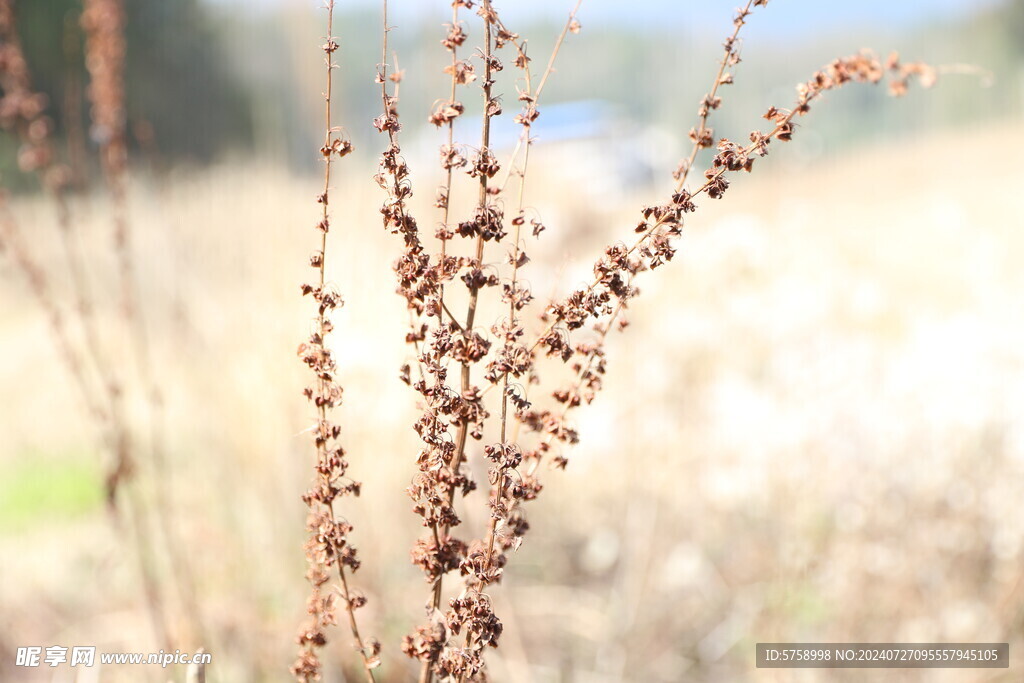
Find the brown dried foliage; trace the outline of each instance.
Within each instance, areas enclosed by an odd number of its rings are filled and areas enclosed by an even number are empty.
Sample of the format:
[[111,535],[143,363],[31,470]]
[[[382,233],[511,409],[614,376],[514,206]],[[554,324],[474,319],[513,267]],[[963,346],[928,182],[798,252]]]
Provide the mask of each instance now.
[[[419,663],[419,680],[486,681],[485,650],[499,646],[503,628],[490,596],[530,527],[526,506],[543,492],[542,468],[564,469],[579,435],[571,419],[574,410],[590,404],[604,386],[609,332],[626,329],[625,311],[640,292],[636,278],[673,260],[685,220],[704,198],[722,199],[737,171],[747,172],[777,144],[792,140],[799,120],[823,94],[851,83],[878,84],[888,76],[889,93],[902,96],[913,80],[928,88],[938,73],[929,65],[864,52],[833,61],[800,85],[791,108],[769,107],[767,129],[752,131],[745,142],[716,137],[711,121],[740,61],[740,33],[754,11],[768,0],[748,0],[737,10],[710,88],[700,100],[688,150],[675,172],[670,194],[663,203],[644,207],[634,228],[596,257],[591,281],[558,300],[545,303],[536,300],[521,272],[531,263],[525,244],[545,231],[544,221],[525,204],[532,129],[541,115],[540,102],[564,41],[581,30],[576,0],[538,79],[532,72],[526,41],[507,27],[492,0],[451,0],[451,17],[439,42],[447,54],[448,92],[423,113],[444,134],[439,156],[443,180],[434,201],[440,216],[432,236],[423,236],[410,207],[413,179],[400,145],[399,91],[404,72],[389,68],[387,0],[383,0],[382,55],[376,77],[381,89],[381,112],[372,124],[386,139],[375,181],[384,193],[381,215],[384,229],[401,238],[401,251],[392,268],[410,317],[406,337],[412,356],[399,375],[416,393],[420,412],[413,427],[421,441],[408,494],[424,531],[409,555],[426,579],[425,621],[404,637],[400,650]],[[351,540],[353,527],[338,511],[345,496],[358,495],[362,485],[351,477],[334,411],[343,397],[329,340],[341,296],[326,276],[333,164],[353,149],[332,119],[332,91],[338,40],[333,34],[334,1],[326,1],[325,66],[324,182],[319,195],[318,247],[308,259],[317,277],[300,288],[317,306],[311,332],[297,351],[311,378],[304,394],[316,413],[311,432],[316,455],[313,483],[302,497],[308,508],[306,554],[311,589],[292,673],[301,681],[319,680],[329,629],[344,615],[366,680],[373,681],[380,661],[381,644],[362,636],[356,615],[367,599],[349,584],[361,561]],[[124,0],[84,0],[81,24],[85,32],[93,136],[100,145],[102,167],[115,201],[114,247],[119,259],[125,321],[137,331],[136,349],[143,372],[149,366],[144,331],[137,315],[126,201]],[[131,444],[122,413],[120,381],[103,356],[91,325],[91,306],[80,257],[67,239],[67,261],[79,295],[75,309],[84,333],[85,347],[77,348],[44,267],[33,254],[0,195],[0,240],[49,318],[53,338],[97,420],[111,424],[111,495],[132,469]],[[19,162],[24,170],[36,173],[57,202],[62,233],[70,232],[65,192],[70,174],[54,153],[45,97],[34,91],[15,28],[13,0],[0,0],[0,126],[20,140]],[[507,106],[497,86],[507,63],[515,70],[520,138],[509,159],[499,159],[491,144],[491,123]],[[468,463],[477,458],[486,468],[482,529],[460,535],[465,497],[477,488]],[[454,127],[476,87],[481,98],[479,143],[457,141]],[[470,208],[461,215],[452,197],[457,172],[467,174],[476,185]],[[504,311],[497,320],[480,321],[480,312],[488,299]],[[701,181],[690,182],[703,151],[711,155]],[[157,587],[145,580],[154,612],[162,611]],[[475,50],[469,50],[471,15],[480,32]],[[461,580],[446,599],[444,578],[452,573]]]
[[[381,85],[383,110],[374,125],[388,137],[376,182],[387,192],[382,211],[386,230],[403,237],[403,252],[395,264],[399,292],[408,304],[411,324],[406,337],[416,356],[402,368],[401,378],[417,392],[422,413],[413,426],[423,442],[416,459],[417,472],[408,491],[427,534],[414,545],[410,558],[429,584],[425,621],[403,640],[402,652],[421,662],[420,680],[485,680],[484,650],[498,645],[502,628],[486,591],[501,578],[510,556],[529,528],[524,504],[541,493],[540,467],[563,468],[579,434],[569,419],[573,409],[591,403],[601,389],[607,366],[605,343],[610,330],[627,328],[623,313],[639,291],[633,284],[639,274],[671,261],[685,215],[696,211],[698,197],[722,198],[735,171],[751,171],[755,160],[768,154],[770,142],[791,140],[797,121],[821,94],[851,82],[876,83],[890,73],[892,94],[901,95],[912,77],[929,86],[936,72],[923,64],[901,64],[894,56],[886,64],[867,52],[836,60],[800,86],[793,109],[769,109],[770,130],[752,132],[746,145],[714,137],[710,114],[721,106],[720,88],[733,83],[732,69],[740,63],[739,33],[754,10],[767,4],[766,0],[749,0],[737,13],[709,92],[700,100],[697,123],[690,134],[693,146],[674,174],[674,187],[667,203],[643,208],[631,242],[611,243],[594,265],[594,281],[540,310],[519,271],[530,263],[524,246],[525,227],[537,238],[546,227],[524,207],[531,127],[540,115],[539,100],[564,39],[580,30],[577,1],[535,86],[525,41],[507,28],[490,0],[456,0],[441,44],[449,53],[450,92],[432,107],[427,120],[446,131],[439,158],[445,179],[434,204],[441,212],[435,253],[430,253],[407,204],[412,194],[411,174],[399,147],[398,85],[390,92],[386,65],[388,24],[385,15],[383,56],[377,79]],[[495,88],[497,74],[505,68],[499,52],[510,49],[509,62],[522,73],[517,93],[522,109],[514,118],[523,132],[510,160],[501,164],[490,145],[490,121],[504,110]],[[474,541],[453,535],[462,522],[456,501],[477,488],[464,462],[476,452],[488,464],[487,526]],[[475,149],[454,139],[453,122],[466,113],[459,89],[479,86],[482,96],[481,140]],[[461,220],[453,220],[452,177],[459,170],[478,181],[475,207]],[[473,58],[467,59],[460,52],[471,35],[459,17],[466,10],[476,10],[482,35]],[[484,328],[476,318],[484,295],[503,302],[508,313]],[[688,188],[686,183],[702,149],[715,149],[700,186]],[[565,364],[570,371],[568,384],[552,386],[541,361]],[[463,581],[457,595],[443,602],[444,576],[457,570]],[[468,305],[462,317],[453,314],[451,292],[462,283]],[[533,406],[529,387],[548,392],[550,407]],[[486,397],[495,388],[500,394],[496,416]],[[542,330],[530,334],[526,322],[532,314]],[[502,195],[518,190],[511,201]],[[496,245],[506,247],[499,259]]]

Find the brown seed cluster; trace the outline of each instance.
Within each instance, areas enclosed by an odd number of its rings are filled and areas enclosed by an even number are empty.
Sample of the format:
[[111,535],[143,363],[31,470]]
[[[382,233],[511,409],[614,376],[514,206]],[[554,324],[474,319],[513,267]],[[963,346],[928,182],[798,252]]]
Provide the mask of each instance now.
[[[531,380],[534,354],[526,347],[520,313],[533,299],[528,287],[518,278],[518,269],[529,262],[520,242],[524,226],[538,236],[544,225],[523,210],[521,191],[518,210],[509,221],[501,196],[512,172],[500,184],[496,180],[503,167],[490,144],[490,121],[504,110],[493,89],[504,66],[499,51],[511,45],[513,66],[521,70],[528,85],[519,95],[524,110],[515,117],[529,140],[529,128],[539,115],[536,105],[539,89],[532,88],[525,42],[507,28],[490,1],[455,0],[452,4],[452,19],[441,42],[452,57],[444,72],[451,78],[449,97],[435,106],[427,119],[447,132],[439,153],[445,178],[434,205],[443,213],[434,235],[439,244],[438,252],[428,254],[406,203],[412,192],[398,142],[397,87],[390,93],[386,71],[386,42],[377,81],[382,85],[383,112],[374,125],[389,137],[376,180],[387,195],[382,211],[387,231],[403,236],[403,253],[395,264],[399,293],[406,299],[412,321],[406,338],[416,352],[413,361],[402,368],[401,377],[418,393],[423,411],[414,427],[423,444],[417,459],[418,470],[408,490],[428,535],[415,543],[410,557],[431,585],[426,622],[405,638],[402,651],[422,662],[420,681],[438,677],[473,680],[483,674],[482,648],[496,645],[501,627],[482,589],[500,578],[512,532],[524,533],[528,526],[515,506],[533,490],[520,484],[521,449],[505,437],[514,413],[524,415],[530,404],[518,386]],[[468,543],[452,534],[462,521],[456,509],[457,494],[467,495],[476,488],[464,465],[472,450],[479,450],[488,464],[490,526],[480,539]],[[466,111],[458,89],[478,85],[482,95],[481,141],[476,148],[455,142],[452,122]],[[463,220],[451,221],[452,176],[459,170],[477,181],[475,208]],[[483,25],[482,46],[470,60],[458,54],[469,35],[459,17],[460,10],[475,10]],[[482,400],[492,387],[501,390],[501,417],[498,441],[473,448],[471,444],[483,441],[491,413]],[[482,328],[477,319],[479,300],[491,291],[508,306],[509,317]],[[446,613],[442,596],[444,575],[457,570],[466,580],[463,595],[450,601]],[[514,237],[504,259],[513,271],[507,279],[487,256],[488,248],[506,244]],[[464,288],[467,305],[463,317],[451,312],[445,292],[456,286]],[[452,255],[455,242],[464,255]]]
[[46,113],[49,104],[47,95],[33,91],[30,71],[24,55],[17,31],[14,0],[0,0],[0,107],[0,128],[18,138],[21,144],[18,154],[19,167],[23,172],[38,173],[45,187],[54,192],[60,192],[69,182],[70,174],[66,166],[56,159],[52,142],[54,122]]
[[[705,182],[692,191],[681,186],[689,167],[677,174],[677,186],[668,203],[645,207],[635,231],[640,237],[629,247],[619,243],[608,246],[603,257],[594,264],[595,280],[549,307],[550,329],[537,341],[551,355],[565,355],[566,335],[558,330],[572,331],[592,319],[599,319],[611,310],[613,300],[630,297],[631,293],[624,283],[638,271],[656,268],[670,260],[676,252],[672,241],[681,234],[683,217],[697,208],[694,200],[703,193],[714,199],[720,199],[730,187],[728,174],[738,171],[751,171],[755,159],[766,156],[773,140],[784,142],[791,140],[796,130],[795,118],[809,113],[812,102],[824,93],[852,82],[873,84],[881,81],[888,71],[892,76],[890,92],[896,96],[905,91],[907,78],[920,75],[923,85],[931,84],[935,71],[918,64],[902,66],[894,59],[887,66],[871,53],[862,53],[835,60],[798,87],[796,103],[792,109],[769,108],[764,117],[775,126],[766,133],[758,130],[749,133],[750,144],[742,145],[724,138],[718,142],[710,166],[704,173]],[[703,117],[706,97],[700,106]]]
[[102,160],[109,173],[120,173],[127,163],[125,94],[124,89],[124,74],[126,54],[126,44],[124,35],[125,13],[123,0],[84,0],[81,24],[86,34],[86,64],[91,77],[88,93],[91,103],[92,135],[103,151]]

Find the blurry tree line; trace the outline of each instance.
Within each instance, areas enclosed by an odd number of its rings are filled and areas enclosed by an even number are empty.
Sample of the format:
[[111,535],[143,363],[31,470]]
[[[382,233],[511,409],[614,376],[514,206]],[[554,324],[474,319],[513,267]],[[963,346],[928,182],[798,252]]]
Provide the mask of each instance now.
[[[320,2],[309,1],[253,9],[244,2],[229,3],[206,0],[125,0],[128,14],[127,98],[134,151],[164,163],[209,162],[233,150],[253,151],[300,169],[315,168],[320,87],[312,74],[319,74]],[[833,34],[784,37],[762,34],[755,17],[750,24],[735,87],[727,93],[733,102],[719,117],[716,134],[743,140],[769,104],[786,107],[793,97],[793,86],[829,60],[871,46],[883,54],[896,47],[908,58],[936,64],[969,64],[991,72],[991,87],[983,87],[980,77],[948,76],[931,92],[914,92],[896,107],[872,88],[835,94],[843,105],[830,107],[830,115],[806,120],[816,134],[798,137],[793,150],[818,154],[896,134],[1022,116],[1024,100],[1024,0],[1006,0],[956,20],[936,20],[923,10],[919,24],[908,31],[867,23]],[[719,26],[666,26],[652,18],[650,26],[589,24],[583,12],[584,31],[564,50],[546,96],[547,104],[593,98],[614,105],[627,120],[660,126],[682,139],[711,76],[732,13],[724,5]],[[17,0],[20,29],[37,89],[49,95],[59,138],[90,148],[81,30],[78,23],[82,0]],[[379,17],[373,7],[339,7],[337,26],[342,45],[338,78],[346,97],[339,100],[340,116],[357,147],[372,157],[380,141],[370,122],[380,112],[379,89],[373,80],[379,56]],[[425,129],[430,106],[447,88],[447,54],[439,46],[447,3],[440,2],[437,20],[409,22],[397,17],[390,39],[405,75],[400,106],[404,128],[413,136]],[[543,62],[560,27],[554,23],[511,27],[530,37],[530,54]],[[11,186],[15,156],[13,141],[0,141],[0,171]],[[466,96],[467,110],[471,115],[480,103]],[[480,32],[470,19],[470,39]],[[785,3],[766,11],[788,12]]]
[[[197,0],[125,0],[127,22],[126,97],[129,135],[134,149],[159,164],[186,161],[206,162],[231,147],[251,142],[250,97],[222,53],[223,40],[206,7]],[[69,156],[91,158],[94,144],[89,135],[88,78],[85,67],[83,49],[84,39],[79,19],[82,9],[81,0],[17,0],[15,7],[19,33],[32,74],[34,89],[48,96],[58,139],[68,142]],[[4,138],[0,165],[7,187],[28,182],[16,172],[14,141]]]
[[[1020,118],[1024,109],[1024,0],[1005,0],[953,18],[932,16],[924,5],[916,25],[891,27],[865,16],[862,24],[829,31],[774,33],[753,17],[744,31],[743,62],[736,68],[736,84],[725,93],[731,104],[716,115],[716,135],[745,140],[750,131],[765,124],[761,116],[769,105],[788,107],[795,97],[794,86],[835,58],[869,47],[884,56],[897,49],[906,60],[961,67],[968,73],[943,75],[936,89],[912,92],[896,104],[880,89],[853,89],[832,94],[821,106],[828,109],[828,116],[812,116],[801,122],[808,130],[796,138],[788,156],[798,163],[809,155],[828,155],[857,144],[870,144],[937,128],[960,129],[998,119]],[[708,89],[731,17],[731,4],[722,6],[720,23],[693,25],[660,22],[653,14],[649,23],[588,22],[585,10],[580,14],[583,28],[560,53],[557,72],[549,83],[535,134],[544,142],[544,110],[559,102],[594,100],[609,104],[625,121],[656,126],[676,136],[682,149],[699,100]],[[317,3],[285,3],[275,12],[251,12],[233,19],[244,23],[244,30],[227,35],[228,53],[239,57],[238,69],[255,99],[255,136],[262,151],[300,168],[315,168],[320,87],[308,74],[318,74],[319,58],[312,42],[321,35]],[[430,142],[431,155],[442,140],[426,121],[432,105],[447,92],[447,54],[440,46],[448,3],[438,2],[436,13],[413,21],[396,9],[389,41],[397,67],[404,71],[399,106],[407,155],[417,148],[416,142]],[[380,110],[379,86],[374,83],[375,66],[380,59],[379,13],[366,4],[355,7],[338,6],[335,29],[342,40],[337,77],[343,94],[336,106],[359,155],[371,163],[382,144],[371,122]],[[530,37],[529,52],[541,69],[561,26],[551,22],[509,27]],[[458,126],[473,126],[481,99],[467,93],[463,98],[467,114],[456,121],[456,137],[474,140],[476,133]],[[469,46],[481,32],[475,17],[468,17]],[[800,10],[782,3],[764,10],[784,15]],[[496,118],[494,126],[514,129],[510,115]],[[506,101],[505,112],[513,112],[518,104]],[[254,42],[262,47],[257,53],[247,48]]]

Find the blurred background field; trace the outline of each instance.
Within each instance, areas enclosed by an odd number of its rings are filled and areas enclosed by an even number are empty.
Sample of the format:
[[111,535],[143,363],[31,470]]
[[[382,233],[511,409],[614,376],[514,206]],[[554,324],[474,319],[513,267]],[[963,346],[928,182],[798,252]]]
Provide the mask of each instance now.
[[[832,94],[803,121],[799,135],[691,217],[674,263],[643,277],[626,332],[612,337],[606,390],[578,417],[582,436],[566,472],[547,472],[545,494],[528,512],[532,529],[494,596],[506,630],[489,664],[497,681],[1015,681],[1024,673],[1024,198],[1015,142],[1024,132],[1024,1],[942,4],[927,14],[874,2],[824,13],[815,2],[775,2],[750,21],[741,64],[715,127],[720,135],[743,139],[769,104],[788,105],[793,85],[833,57],[867,46],[938,64],[977,64],[991,76],[947,76],[934,88],[893,102],[870,88]],[[151,498],[163,490],[193,573],[205,636],[173,590],[167,596],[182,650],[207,647],[212,681],[284,681],[304,604],[302,492],[311,472],[302,368],[294,353],[313,312],[297,296],[314,240],[320,22],[310,3],[148,2],[130,2],[129,113],[137,131],[129,200],[146,319],[164,399],[166,469],[143,460],[140,484]],[[104,651],[155,651],[130,547],[104,511],[102,451],[52,344],[46,322],[8,260],[0,261],[0,680],[178,681],[185,672],[144,667],[93,670],[78,679],[11,667],[17,646],[94,644]],[[649,12],[584,1],[583,31],[566,45],[537,129],[528,200],[547,225],[526,272],[538,296],[557,295],[583,281],[603,244],[630,236],[640,206],[664,197],[728,25],[733,2],[685,11],[655,2]],[[357,148],[341,167],[330,275],[346,296],[334,341],[347,397],[340,416],[363,496],[347,510],[364,562],[357,581],[370,595],[365,628],[385,643],[386,681],[408,678],[396,644],[418,619],[426,586],[406,557],[417,530],[406,493],[417,447],[413,393],[397,381],[405,319],[390,268],[399,245],[379,227],[382,196],[370,180],[382,142],[369,124],[380,104],[372,82],[379,32],[374,4],[355,3],[340,15],[342,119]],[[1010,641],[1010,670],[773,671],[753,669],[754,642]],[[396,1],[393,37],[404,77],[400,107],[422,224],[432,225],[441,133],[425,124],[430,105],[445,88],[440,40],[445,11]],[[23,34],[39,82],[56,104],[62,135],[75,131],[73,34],[63,31],[75,2],[18,3],[29,20]],[[52,205],[15,171],[15,145],[5,140],[1,164],[13,211],[40,256],[59,252]],[[111,291],[110,206],[98,181],[73,199],[74,220],[101,290]],[[508,15],[543,62],[564,13],[527,1]],[[118,344],[115,305],[98,309],[109,343]],[[510,145],[515,127],[506,113],[496,134]],[[339,630],[331,657],[349,653]]]

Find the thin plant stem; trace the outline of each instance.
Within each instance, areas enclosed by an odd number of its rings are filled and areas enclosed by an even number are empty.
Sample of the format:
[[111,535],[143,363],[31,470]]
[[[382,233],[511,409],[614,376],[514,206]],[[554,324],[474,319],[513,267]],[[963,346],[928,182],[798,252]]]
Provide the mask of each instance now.
[[105,424],[110,418],[109,409],[96,399],[97,392],[90,382],[84,368],[84,360],[72,342],[64,314],[54,296],[44,269],[33,257],[26,247],[19,227],[10,211],[5,194],[0,191],[0,252],[6,251],[27,282],[30,292],[47,317],[53,340],[59,356],[66,365],[88,414],[100,424]]
[[732,34],[726,39],[724,52],[711,87],[701,104],[698,124],[691,135],[693,143],[691,151],[687,159],[682,164],[676,186],[677,191],[683,187],[692,168],[699,150],[711,144],[704,144],[710,136],[710,130],[707,125],[709,117],[711,111],[719,106],[717,95],[719,87],[724,83],[723,79],[726,69],[735,53],[735,44],[741,29],[745,24],[746,17],[751,11],[754,0],[747,0],[746,4],[737,13]]
[[[344,563],[338,560],[336,564],[341,587],[341,591],[350,630],[361,656],[365,678],[370,683],[375,680],[370,656],[359,629],[352,594],[350,590]],[[324,101],[325,140],[324,147],[330,150],[334,139],[334,131],[332,119],[333,71],[336,65],[332,61],[333,50],[327,51],[326,86]],[[331,184],[332,157],[329,153],[325,159],[322,211],[322,219],[325,225],[329,223],[329,195]],[[318,269],[318,281],[321,291],[325,286],[327,237],[329,230],[321,230],[320,261]],[[328,0],[327,40],[328,44],[334,43],[333,28],[334,0]],[[321,306],[317,321],[318,330],[327,331],[326,310]],[[318,416],[321,424],[327,421],[327,405],[321,401],[318,407]],[[327,461],[326,443],[321,443],[319,456],[321,461]],[[333,502],[327,502],[328,513],[334,518]],[[339,548],[335,554],[340,555]]]
[[[575,21],[583,0],[577,0],[554,45],[536,92],[529,93],[532,98],[532,105],[536,106],[552,72],[558,55],[565,40]],[[513,173],[518,156],[523,147],[530,144],[528,135],[529,131],[528,126],[517,140],[516,144],[505,167],[509,170],[502,185],[502,190],[506,187]],[[525,68],[527,80],[530,80],[528,59]]]

